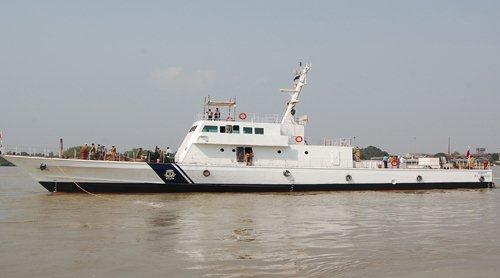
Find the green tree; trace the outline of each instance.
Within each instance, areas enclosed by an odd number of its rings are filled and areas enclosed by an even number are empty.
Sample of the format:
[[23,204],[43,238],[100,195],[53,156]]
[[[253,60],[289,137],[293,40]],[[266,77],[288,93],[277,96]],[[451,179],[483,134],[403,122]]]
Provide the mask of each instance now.
[[365,148],[362,148],[361,151],[361,158],[364,160],[369,160],[374,157],[382,157],[389,154],[385,151],[381,150],[381,149],[374,146],[369,146]]
[[499,157],[499,153],[493,153],[490,158],[490,162],[493,163],[494,163],[500,160]]
[[438,157],[436,158],[443,157],[447,157],[448,155],[442,152],[434,154],[434,157]]
[[74,146],[67,149],[63,152],[63,157],[66,158],[74,158],[76,154],[76,159],[77,157],[78,159],[81,148],[81,146]]

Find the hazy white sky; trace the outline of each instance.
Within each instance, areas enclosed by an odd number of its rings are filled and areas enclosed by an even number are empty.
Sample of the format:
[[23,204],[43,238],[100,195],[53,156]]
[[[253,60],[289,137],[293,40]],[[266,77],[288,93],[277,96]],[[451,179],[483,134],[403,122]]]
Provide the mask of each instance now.
[[291,86],[291,72],[298,61],[311,62],[313,67],[298,110],[299,115],[308,114],[310,121],[306,131],[313,141],[320,141],[324,137],[355,137],[360,146],[375,145],[394,152],[413,152],[415,136],[418,152],[446,151],[448,136],[452,136],[452,149],[463,152],[468,145],[487,147],[489,151],[500,151],[500,1],[416,1],[171,1],[1,1],[0,6],[0,128],[5,134],[4,144],[57,147],[59,137],[64,137],[67,146],[89,142],[116,145],[122,150],[141,145],[146,147],[163,146],[177,147],[202,107],[203,96],[237,97],[239,111],[282,114],[287,96],[278,90]]

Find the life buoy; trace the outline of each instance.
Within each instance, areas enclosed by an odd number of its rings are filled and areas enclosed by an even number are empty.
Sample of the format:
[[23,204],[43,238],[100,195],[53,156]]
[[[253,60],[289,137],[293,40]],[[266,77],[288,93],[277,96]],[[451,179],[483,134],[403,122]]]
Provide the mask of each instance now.
[[398,161],[396,160],[392,160],[391,165],[393,166],[397,166],[398,165]]
[[244,120],[247,118],[247,114],[243,112],[238,115],[239,119]]
[[301,136],[296,136],[295,139],[296,142],[299,143],[303,142],[303,137]]

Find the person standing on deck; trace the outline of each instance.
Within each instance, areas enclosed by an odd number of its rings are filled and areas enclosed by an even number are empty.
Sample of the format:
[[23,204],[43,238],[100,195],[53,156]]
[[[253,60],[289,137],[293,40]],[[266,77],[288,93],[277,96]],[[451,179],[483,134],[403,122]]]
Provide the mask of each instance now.
[[208,108],[207,117],[209,121],[213,119],[213,113],[210,108],[209,110]]
[[220,120],[220,112],[218,106],[215,111],[214,118],[216,121]]
[[400,168],[406,168],[406,162],[403,156],[400,156],[399,160],[400,164]]
[[85,160],[88,159],[88,152],[89,154],[88,144],[86,143],[85,142],[84,146],[81,147],[80,152],[80,157],[78,158],[83,159]]
[[90,154],[89,159],[91,160],[95,160],[96,158],[96,148],[94,143],[92,143],[91,146],[90,150]]
[[384,168],[388,168],[388,163],[389,159],[388,155],[384,155],[383,160]]
[[101,155],[102,149],[100,144],[97,144],[96,156],[98,160],[100,159]]
[[166,162],[171,162],[171,158],[170,158],[172,154],[172,152],[170,148],[168,146],[165,151],[165,158]]
[[112,146],[111,151],[111,159],[112,161],[116,161],[117,151],[115,146]]

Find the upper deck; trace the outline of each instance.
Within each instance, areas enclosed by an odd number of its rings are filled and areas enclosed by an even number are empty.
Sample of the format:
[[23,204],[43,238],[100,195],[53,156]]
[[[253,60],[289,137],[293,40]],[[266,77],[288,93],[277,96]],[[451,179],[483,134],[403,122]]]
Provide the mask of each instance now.
[[[268,114],[250,113],[242,112],[235,115],[232,113],[220,113],[220,117],[217,118],[211,117],[206,113],[198,113],[195,118],[195,121],[201,121],[199,120],[208,121],[217,121],[238,122],[261,123],[271,123],[280,124],[282,121],[282,116],[277,114]],[[307,115],[300,117],[295,117],[295,123],[299,125],[306,125],[308,121]]]

